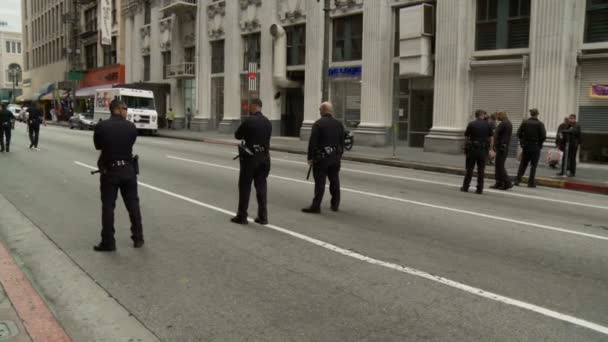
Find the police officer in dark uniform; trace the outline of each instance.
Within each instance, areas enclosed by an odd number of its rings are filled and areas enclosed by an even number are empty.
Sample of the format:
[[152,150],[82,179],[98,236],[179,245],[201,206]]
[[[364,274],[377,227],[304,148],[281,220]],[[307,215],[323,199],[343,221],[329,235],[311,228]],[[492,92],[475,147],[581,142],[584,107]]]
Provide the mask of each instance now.
[[532,188],[536,187],[535,178],[536,169],[540,158],[540,154],[543,144],[546,139],[546,130],[544,125],[538,118],[539,113],[537,109],[530,109],[530,118],[524,121],[519,128],[517,133],[522,149],[522,154],[518,173],[515,181],[515,185],[519,185],[527,168],[528,164],[531,164],[529,177],[528,180],[528,187]]
[[580,126],[577,122],[576,114],[571,114],[568,118],[568,123],[566,128],[562,130],[561,134],[563,137],[563,149],[564,153],[562,163],[562,171],[557,175],[563,177],[565,169],[568,177],[574,177],[576,173],[576,161],[577,153],[581,138],[581,130]]
[[28,119],[27,121],[28,125],[28,129],[30,141],[30,149],[34,149],[39,151],[38,146],[39,139],[40,125],[43,124],[46,126],[46,121],[43,114],[42,110],[37,107],[35,103],[27,109],[28,115]]
[[114,212],[118,191],[120,190],[124,203],[128,211],[131,223],[131,238],[136,249],[144,246],[143,229],[139,203],[137,179],[138,168],[137,159],[133,157],[132,150],[137,137],[137,129],[133,123],[126,120],[127,114],[127,107],[123,101],[116,99],[110,103],[111,119],[102,121],[95,126],[94,139],[95,148],[101,151],[98,161],[98,165],[100,173],[100,186],[102,206],[102,222],[101,243],[93,248],[96,252],[116,251],[114,232]]
[[[12,112],[8,110],[6,104],[2,103],[0,106],[0,152],[10,152],[11,133],[12,125],[12,120],[16,120]],[[5,143],[4,136],[6,136],[6,145]]]
[[474,169],[476,164],[478,173],[477,180],[477,185],[476,194],[483,194],[485,165],[490,145],[490,140],[492,136],[492,130],[488,122],[484,120],[486,112],[482,110],[476,110],[475,115],[476,119],[468,124],[465,133],[466,173],[461,191],[468,192]]
[[337,120],[333,117],[333,108],[331,102],[323,102],[320,107],[321,118],[313,124],[308,149],[308,162],[312,167],[315,182],[314,197],[311,206],[301,210],[306,213],[315,213],[317,214],[321,212],[321,204],[325,190],[326,178],[328,178],[330,183],[331,205],[331,210],[338,211],[340,203],[340,190],[339,173],[341,165],[341,158],[344,151],[344,128],[341,122]]
[[258,205],[258,212],[255,222],[264,225],[268,223],[267,204],[267,180],[270,170],[270,159],[269,150],[272,131],[272,126],[270,122],[261,112],[262,102],[260,99],[253,99],[250,104],[250,115],[238,128],[235,133],[235,138],[244,142],[239,149],[240,170],[238,186],[239,188],[239,199],[237,215],[230,220],[238,224],[247,224],[248,210],[252,182],[254,183]]
[[513,129],[510,121],[508,118],[507,113],[503,111],[497,114],[497,120],[501,122],[496,128],[493,141],[493,148],[496,153],[495,164],[495,179],[496,183],[490,188],[504,190],[510,189],[513,185],[510,178],[507,173],[505,165],[509,149]]

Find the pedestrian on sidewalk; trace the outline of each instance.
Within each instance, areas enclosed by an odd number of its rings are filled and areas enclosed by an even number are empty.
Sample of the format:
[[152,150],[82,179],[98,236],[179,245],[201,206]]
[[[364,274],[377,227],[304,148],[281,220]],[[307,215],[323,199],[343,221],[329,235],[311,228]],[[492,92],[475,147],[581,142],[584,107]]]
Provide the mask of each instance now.
[[326,178],[330,181],[331,207],[331,211],[338,211],[340,203],[340,184],[339,175],[342,155],[344,151],[344,128],[341,122],[337,120],[333,117],[333,105],[329,102],[323,102],[320,107],[320,113],[321,117],[313,124],[308,147],[308,164],[312,169],[315,183],[313,200],[310,206],[301,210],[306,213],[321,213],[321,205],[325,190]]
[[[7,110],[7,105],[3,102],[0,106],[0,152],[10,152],[11,133],[12,127],[12,121],[16,119],[11,111]],[[6,137],[6,143],[5,140],[5,135]]]
[[[559,125],[557,130],[556,137],[555,145],[557,150],[549,151],[548,164],[551,168],[556,169],[558,164],[562,161],[563,155],[564,150],[565,152],[565,138],[563,132],[568,129],[569,125],[569,117],[565,117],[563,123]],[[564,171],[562,166],[562,168],[562,174]]]
[[493,149],[496,153],[495,170],[495,184],[490,188],[502,190],[507,190],[513,187],[510,177],[508,175],[505,165],[509,149],[513,129],[510,121],[508,118],[507,113],[503,111],[497,114],[497,118],[500,122],[495,131],[492,144]]
[[102,222],[101,241],[98,245],[94,246],[94,250],[100,252],[116,251],[114,220],[114,214],[115,204],[119,189],[131,222],[131,237],[134,249],[144,246],[143,229],[139,203],[137,178],[138,168],[137,162],[132,153],[137,136],[137,130],[135,125],[127,119],[127,107],[122,100],[114,99],[110,104],[111,116],[109,120],[105,120],[96,125],[93,137],[95,148],[101,151],[98,161],[98,166],[100,173],[100,186],[102,206]]
[[169,108],[169,110],[166,114],[166,116],[168,124],[168,129],[173,129],[173,125],[172,124],[175,118],[175,114],[172,109],[173,108]]
[[468,124],[464,134],[466,139],[465,143],[466,165],[466,173],[463,184],[460,190],[464,192],[468,192],[475,165],[477,165],[477,185],[476,194],[483,194],[486,158],[488,154],[492,132],[490,125],[483,118],[488,114],[483,110],[476,110],[475,115],[476,119]]
[[193,114],[190,108],[187,108],[186,113],[186,126],[189,131],[191,129],[191,125]]
[[33,103],[27,110],[28,116],[28,122],[27,120],[28,127],[28,131],[30,140],[30,144],[29,148],[37,151],[41,151],[38,147],[39,140],[40,126],[42,123],[46,127],[46,119],[43,111],[39,108],[37,103]]
[[563,176],[565,169],[567,177],[575,177],[576,171],[576,161],[578,149],[581,139],[581,130],[580,126],[577,122],[577,118],[575,114],[571,114],[568,118],[568,128],[562,131],[562,135],[564,136],[564,152],[562,162],[562,169],[558,176]]
[[528,179],[528,187],[532,188],[536,187],[535,178],[536,168],[537,168],[541,150],[546,139],[546,130],[544,124],[538,119],[539,113],[537,109],[530,109],[530,118],[524,121],[519,128],[517,133],[522,149],[522,155],[516,180],[515,181],[515,185],[519,185],[528,166],[530,163],[530,173]]
[[272,130],[272,126],[270,122],[261,112],[262,106],[262,101],[258,98],[251,100],[249,110],[249,116],[238,128],[235,133],[235,138],[244,141],[244,145],[239,150],[240,169],[238,186],[239,190],[239,200],[237,214],[230,221],[239,224],[248,224],[248,209],[252,182],[254,183],[258,205],[258,214],[254,222],[264,225],[268,223],[267,202],[267,178],[269,174],[271,161],[269,153]]

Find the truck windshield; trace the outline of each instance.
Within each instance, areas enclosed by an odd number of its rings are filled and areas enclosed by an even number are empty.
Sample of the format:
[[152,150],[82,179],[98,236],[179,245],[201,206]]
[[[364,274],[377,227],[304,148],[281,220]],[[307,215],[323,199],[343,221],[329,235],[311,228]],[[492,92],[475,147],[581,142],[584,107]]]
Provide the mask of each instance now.
[[142,109],[154,110],[155,108],[154,103],[154,99],[152,98],[137,97],[129,96],[122,96],[122,100],[124,101],[127,106],[127,108]]

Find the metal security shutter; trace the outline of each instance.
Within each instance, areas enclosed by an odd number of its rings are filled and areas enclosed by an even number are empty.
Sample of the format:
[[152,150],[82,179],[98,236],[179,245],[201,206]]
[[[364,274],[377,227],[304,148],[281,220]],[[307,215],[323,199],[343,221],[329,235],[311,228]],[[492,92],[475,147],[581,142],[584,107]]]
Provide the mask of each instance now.
[[595,83],[602,84],[608,84],[608,59],[604,60],[590,60],[581,62],[581,77],[579,103],[579,119],[583,132],[597,132],[608,133],[608,99],[595,99],[590,97],[590,91],[591,85]]
[[514,156],[517,152],[518,141],[515,135],[525,115],[525,79],[522,77],[521,66],[478,66],[473,71],[473,78],[474,82],[473,91],[473,110],[482,109],[489,113],[500,111],[506,111],[513,126],[513,133],[514,137],[511,142],[511,146],[509,155]]

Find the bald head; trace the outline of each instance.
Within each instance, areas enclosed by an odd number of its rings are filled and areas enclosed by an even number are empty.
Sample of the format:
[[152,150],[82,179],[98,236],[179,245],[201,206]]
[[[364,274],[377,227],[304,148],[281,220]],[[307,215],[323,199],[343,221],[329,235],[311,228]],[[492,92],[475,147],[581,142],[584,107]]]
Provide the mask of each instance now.
[[330,103],[332,102],[322,102],[320,106],[320,113],[321,115],[328,114],[333,114],[333,105]]

